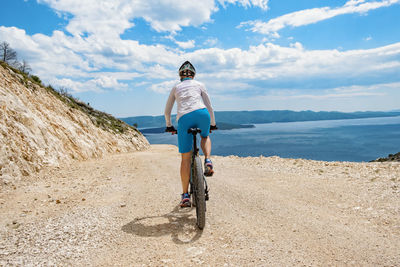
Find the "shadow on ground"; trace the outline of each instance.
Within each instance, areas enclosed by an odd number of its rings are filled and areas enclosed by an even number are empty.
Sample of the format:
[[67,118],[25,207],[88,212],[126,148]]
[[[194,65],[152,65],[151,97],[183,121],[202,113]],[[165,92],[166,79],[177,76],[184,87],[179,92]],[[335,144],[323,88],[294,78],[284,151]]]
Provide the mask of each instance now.
[[172,241],[177,244],[184,244],[191,243],[199,239],[202,234],[202,230],[198,229],[196,225],[196,218],[192,214],[192,208],[188,208],[182,209],[177,205],[171,212],[160,216],[152,216],[137,218],[122,227],[122,231],[140,236],[151,237],[158,237],[167,235],[171,235]]

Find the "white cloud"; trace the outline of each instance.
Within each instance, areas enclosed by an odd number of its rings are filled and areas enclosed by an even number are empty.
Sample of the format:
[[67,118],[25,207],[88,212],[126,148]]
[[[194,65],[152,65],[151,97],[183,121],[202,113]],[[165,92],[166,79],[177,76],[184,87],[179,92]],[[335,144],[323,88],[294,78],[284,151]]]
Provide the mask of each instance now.
[[171,90],[178,82],[177,80],[170,80],[172,81],[167,81],[159,83],[153,84],[150,87],[151,90],[159,93],[166,94],[170,92]]
[[203,45],[208,46],[214,46],[218,44],[218,42],[219,42],[217,38],[210,38],[206,40],[203,44]]
[[93,79],[89,79],[85,81],[79,81],[68,78],[60,78],[62,79],[54,78],[49,81],[53,87],[60,88],[64,88],[71,91],[76,93],[92,91],[95,92],[102,92],[108,89],[111,90],[126,90],[128,87],[128,85],[123,83],[118,82],[116,78],[108,76],[100,76]]
[[267,10],[268,8],[268,4],[269,0],[218,0],[218,1],[221,5],[225,7],[226,5],[226,3],[232,4],[236,4],[237,3],[245,7],[252,7],[250,6],[258,7],[264,10]]
[[400,2],[400,0],[384,0],[380,1],[366,2],[363,0],[350,0],[341,7],[337,8],[323,7],[303,10],[291,13],[272,19],[267,22],[264,22],[259,20],[243,22],[237,27],[242,28],[249,28],[251,31],[272,36],[276,38],[279,37],[278,31],[288,26],[297,27],[315,23],[321,21],[340,15],[356,13],[364,14],[371,10],[389,6]]
[[[258,91],[252,94],[260,94],[264,88],[253,84],[263,83],[265,92],[272,80],[276,83],[297,80],[299,85],[303,80],[322,77],[337,82],[340,86],[340,81],[366,77],[373,77],[381,82],[387,74],[400,73],[400,43],[372,49],[343,51],[333,50],[307,50],[299,43],[293,43],[289,46],[285,47],[270,43],[264,43],[244,49],[237,48],[223,49],[212,47],[219,40],[210,38],[207,42],[212,48],[200,49],[188,53],[161,45],[145,45],[133,40],[122,40],[119,35],[128,27],[132,27],[132,18],[146,14],[148,20],[158,30],[170,30],[170,39],[175,42],[176,31],[186,25],[196,25],[209,21],[209,16],[215,9],[214,1],[205,1],[195,13],[186,14],[184,8],[173,7],[166,10],[166,17],[161,18],[162,10],[148,10],[148,2],[136,0],[116,1],[112,3],[102,1],[40,0],[49,4],[60,12],[66,12],[73,15],[67,27],[75,35],[71,36],[56,30],[49,36],[42,34],[29,35],[23,30],[13,27],[0,26],[0,40],[7,40],[20,56],[28,61],[35,74],[54,85],[67,87],[75,92],[126,89],[128,80],[132,84],[147,86],[150,90],[162,93],[169,92],[177,77],[177,69],[182,62],[188,59],[194,63],[198,72],[197,77],[209,84],[210,89],[223,96],[224,92]],[[373,2],[354,0],[346,3],[340,10],[345,9],[372,10]],[[222,4],[256,5],[257,1],[223,1]],[[194,47],[194,40],[179,43],[184,48]],[[167,4],[173,5],[166,0],[158,0],[162,8],[167,9]],[[169,22],[160,28],[156,25],[164,20]],[[198,12],[203,12],[203,18],[193,18]],[[313,17],[298,24],[311,22]],[[168,14],[176,10],[177,17]],[[97,21],[103,29],[95,28]],[[152,85],[154,78],[161,82]],[[321,9],[322,14],[332,11]],[[266,5],[268,1],[259,1],[260,7],[262,2]],[[389,4],[396,1],[378,2]],[[108,73],[103,69],[114,69]],[[123,9],[120,17],[116,14]]]
[[133,80],[137,78],[143,77],[143,74],[132,72],[127,72],[119,71],[117,72],[98,72],[90,73],[90,77],[98,78],[99,77],[105,76],[114,78],[118,80],[127,80],[125,81]]
[[[117,82],[122,79],[132,80],[139,76],[143,79],[160,79],[171,80],[177,78],[177,69],[184,60],[191,60],[198,70],[197,78],[209,80],[216,84],[225,83],[228,78],[230,82],[240,83],[239,89],[250,81],[265,82],[309,79],[320,77],[338,81],[364,77],[382,77],[386,75],[400,72],[400,43],[372,49],[343,51],[333,50],[305,50],[300,43],[293,43],[288,47],[284,47],[270,43],[262,44],[245,49],[234,48],[230,49],[210,48],[197,50],[187,53],[171,50],[161,45],[141,45],[138,41],[116,39],[104,40],[96,36],[92,36],[85,38],[78,36],[67,36],[62,32],[56,31],[50,36],[39,34],[28,36],[25,31],[12,27],[0,26],[0,39],[7,40],[22,58],[26,59],[33,69],[35,74],[39,75],[44,81],[60,80],[65,83],[75,80],[84,80],[92,82],[77,82],[70,85],[75,91],[92,90],[100,90],[106,88],[125,88],[124,84]],[[100,79],[103,68],[114,69],[113,74],[107,73],[113,78],[109,80]],[[158,92],[165,92],[164,84],[150,88]],[[227,87],[227,92],[233,88]]]
[[178,46],[184,49],[188,49],[196,47],[195,46],[195,41],[193,40],[189,40],[185,42],[175,41]]
[[95,82],[91,81],[92,82],[83,82],[74,80],[67,78],[62,78],[60,79],[54,78],[50,80],[50,82],[53,87],[64,88],[70,93],[74,92],[78,92],[93,91],[100,92],[102,91],[98,86],[97,87]]
[[213,0],[205,0],[201,1],[191,0],[187,0],[183,3],[170,1],[171,0],[158,0],[154,1],[136,1],[137,6],[135,7],[138,18],[140,16],[150,23],[153,29],[159,32],[166,31],[180,31],[182,26],[199,26],[206,22],[211,21],[211,14],[218,10]]
[[243,50],[236,48],[226,50],[215,48],[197,50],[187,54],[188,58],[193,62],[198,70],[198,77],[203,74],[206,79],[211,78],[215,81],[222,80],[251,80],[256,81],[301,80],[321,77],[339,81],[369,76],[380,77],[385,77],[385,75],[392,73],[400,72],[400,63],[397,59],[400,55],[400,43],[373,49],[341,51],[335,50],[305,50],[300,43],[296,43],[289,47],[283,47],[270,43],[251,47],[247,50]]
[[148,67],[144,76],[149,79],[170,79],[173,77],[174,79],[178,72],[177,70],[172,70],[160,65],[161,64],[156,64],[156,65]]
[[103,0],[37,0],[38,2],[47,4],[51,7],[62,17],[66,18],[68,14],[72,16],[66,28],[71,34],[83,36],[90,34],[111,38],[116,37],[123,33],[125,30],[134,26],[132,20],[135,18],[142,18],[148,22],[155,31],[162,32],[176,32],[187,26],[200,26],[206,22],[210,22],[212,13],[218,11],[217,2],[223,6],[227,4],[238,4],[245,7],[258,7],[264,10],[268,9],[268,0],[204,0],[200,1],[194,0],[187,0],[183,3],[169,0],[154,0],[150,1],[142,0],[115,0],[111,1]]
[[344,6],[353,6],[357,5],[361,3],[363,3],[367,0],[348,0],[350,1],[346,2]]
[[133,26],[132,20],[135,18],[143,18],[150,24],[152,28],[159,32],[168,31],[172,32],[176,31],[180,31],[182,26],[198,26],[211,20],[211,14],[218,10],[213,0],[205,0],[201,1],[191,0],[186,0],[184,3],[174,2],[170,0],[155,0],[151,1],[139,0],[115,0],[111,1],[101,0],[38,0],[39,2],[48,4],[54,9],[59,12],[72,14],[73,16],[66,29],[74,35],[83,35],[86,33],[112,38],[121,34],[127,29]]
[[357,93],[361,92],[362,93],[366,93],[372,91],[380,92],[389,89],[400,89],[400,82],[395,82],[391,83],[382,83],[367,85],[358,85],[346,86],[334,88],[331,90],[333,91],[340,94]]
[[313,93],[304,94],[299,90],[272,90],[272,93],[264,96],[272,97],[283,100],[288,99],[311,99],[316,100],[344,98],[349,99],[353,99],[356,97],[379,97],[387,95],[389,90],[400,89],[400,82],[396,82],[392,83],[381,83],[369,85],[359,85],[345,86],[334,88],[322,90],[318,90]]
[[213,95],[217,94],[222,95],[226,98],[226,93],[227,91],[232,92],[238,92],[243,91],[250,90],[254,89],[255,86],[247,83],[246,82],[236,81],[219,81],[221,80],[216,81],[211,78],[205,77],[203,78],[205,79],[201,79],[204,84],[207,84],[207,90],[213,93]]
[[125,89],[129,86],[128,85],[123,83],[119,83],[117,79],[113,77],[107,76],[101,76],[97,78],[92,81],[97,85],[102,88],[105,88],[117,90]]
[[138,41],[115,39],[102,39],[96,36],[91,36],[87,38],[82,38],[79,36],[68,36],[59,31],[54,31],[52,36],[48,36],[41,34],[36,34],[32,36],[27,35],[25,31],[12,27],[8,27],[0,26],[0,39],[8,41],[21,57],[27,60],[32,67],[35,73],[45,80],[55,76],[74,77],[87,77],[88,73],[101,70],[103,68],[115,68],[121,71],[129,71],[137,73],[148,71],[148,64],[169,64],[173,63],[178,64],[179,59],[175,53],[170,51],[165,47],[161,45],[141,45]]
[[[253,96],[244,95],[239,97],[235,96],[221,100],[230,103],[252,103],[246,107],[242,107],[242,109],[252,110],[261,109],[282,109],[282,107],[293,110],[324,110],[328,111],[337,110],[351,112],[359,110],[389,110],[398,109],[398,97],[400,97],[400,82],[392,83],[381,83],[369,85],[360,85],[344,86],[335,88],[315,90],[316,89],[302,89],[290,88],[280,89],[282,88],[271,89],[262,94]],[[234,105],[231,109],[235,109]],[[246,98],[244,102],[243,98]]]
[[134,25],[129,20],[133,18],[133,7],[135,1],[109,1],[87,0],[83,1],[79,0],[38,0],[39,3],[45,3],[62,14],[71,14],[72,17],[66,28],[71,34],[75,35],[95,34],[98,36],[113,38],[111,37],[116,37],[127,29]]
[[71,41],[76,42],[80,41],[66,36],[63,33],[58,31],[54,31],[52,36],[48,36],[41,34],[36,34],[32,36],[28,36],[25,31],[14,27],[8,27],[0,26],[0,40],[6,40],[18,53],[19,57],[25,59],[31,66],[35,74],[39,74],[44,79],[58,75],[63,75],[79,77],[83,75],[87,72],[95,70],[86,59],[82,58],[74,49],[70,47]]
[[358,92],[354,93],[347,93],[323,94],[319,95],[315,94],[309,94],[297,95],[289,97],[289,98],[302,99],[309,99],[318,100],[325,99],[344,98],[352,98],[364,96],[372,97],[373,96],[382,96],[386,95],[384,93],[372,92]]

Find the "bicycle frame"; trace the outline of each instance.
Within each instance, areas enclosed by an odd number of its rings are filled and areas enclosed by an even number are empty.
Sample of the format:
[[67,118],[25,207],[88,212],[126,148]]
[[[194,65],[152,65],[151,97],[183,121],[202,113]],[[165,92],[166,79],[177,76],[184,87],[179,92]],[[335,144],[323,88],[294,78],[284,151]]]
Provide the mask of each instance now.
[[[197,128],[192,128],[188,130],[188,133],[191,133],[193,136],[193,149],[191,159],[191,163],[190,182],[190,193],[192,196],[193,192],[193,174],[195,158],[199,156],[199,149],[197,146],[197,133],[201,133],[201,130]],[[203,177],[205,184],[205,199],[206,201],[209,200],[209,196],[208,191],[209,193],[207,182],[204,176]]]
[[193,149],[191,159],[190,183],[190,195],[193,195],[193,173],[194,167],[195,157],[198,156],[199,150],[197,146],[197,132],[195,133],[192,132],[193,136]]

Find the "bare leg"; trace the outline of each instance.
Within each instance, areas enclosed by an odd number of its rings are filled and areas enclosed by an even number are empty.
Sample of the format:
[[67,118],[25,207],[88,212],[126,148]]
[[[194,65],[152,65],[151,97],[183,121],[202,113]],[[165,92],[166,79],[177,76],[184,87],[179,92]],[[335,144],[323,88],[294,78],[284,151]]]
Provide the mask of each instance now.
[[191,152],[186,152],[188,153],[182,153],[181,167],[180,171],[182,186],[183,193],[188,193],[188,189],[190,176],[190,172],[191,156]]
[[209,136],[205,137],[201,137],[201,147],[203,152],[206,159],[210,158],[211,154],[211,140]]

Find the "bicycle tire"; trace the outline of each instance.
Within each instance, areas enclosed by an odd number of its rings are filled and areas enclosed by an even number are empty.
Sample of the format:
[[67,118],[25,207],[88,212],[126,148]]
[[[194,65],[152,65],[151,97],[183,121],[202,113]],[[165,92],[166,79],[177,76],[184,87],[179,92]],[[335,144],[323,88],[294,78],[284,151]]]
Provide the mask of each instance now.
[[194,188],[194,199],[196,210],[197,224],[198,228],[202,230],[205,226],[205,221],[206,203],[205,196],[204,179],[202,166],[200,157],[197,156],[195,157],[194,168],[193,184]]

